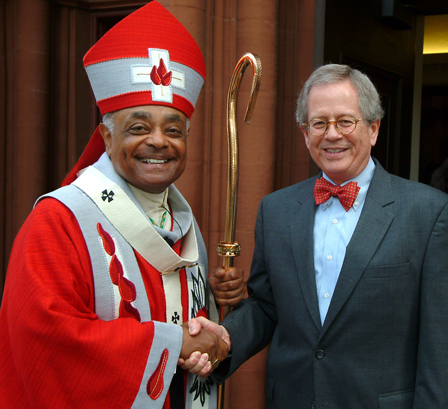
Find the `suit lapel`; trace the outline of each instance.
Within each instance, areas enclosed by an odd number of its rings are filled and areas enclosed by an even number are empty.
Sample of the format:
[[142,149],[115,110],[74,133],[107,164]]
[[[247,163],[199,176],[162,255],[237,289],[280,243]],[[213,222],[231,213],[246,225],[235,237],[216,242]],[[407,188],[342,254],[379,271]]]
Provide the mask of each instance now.
[[314,263],[313,234],[315,211],[315,205],[313,193],[315,178],[307,180],[305,183],[309,183],[300,190],[297,202],[292,206],[291,223],[291,241],[293,244],[295,265],[304,299],[314,322],[319,329],[321,328],[320,315],[318,305]]
[[363,210],[353,235],[347,247],[343,265],[338,280],[332,300],[322,329],[321,338],[324,334],[344,305],[370,262],[394,218],[394,213],[389,205],[393,204],[394,199],[389,176],[377,161],[375,161],[377,167],[369,188]]

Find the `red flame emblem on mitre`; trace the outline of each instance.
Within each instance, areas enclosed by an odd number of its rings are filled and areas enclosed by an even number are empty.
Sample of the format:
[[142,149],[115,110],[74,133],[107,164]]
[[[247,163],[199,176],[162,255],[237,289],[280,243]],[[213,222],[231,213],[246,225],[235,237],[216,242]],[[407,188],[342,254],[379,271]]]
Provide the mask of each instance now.
[[151,80],[157,85],[169,86],[171,82],[172,78],[172,71],[168,72],[164,62],[163,59],[160,59],[159,67],[153,66],[150,76]]

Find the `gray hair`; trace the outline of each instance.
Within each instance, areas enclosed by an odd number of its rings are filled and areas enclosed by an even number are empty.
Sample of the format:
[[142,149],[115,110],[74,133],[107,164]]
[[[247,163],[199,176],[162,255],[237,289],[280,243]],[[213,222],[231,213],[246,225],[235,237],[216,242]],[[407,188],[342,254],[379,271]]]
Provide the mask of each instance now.
[[[103,115],[102,119],[102,123],[106,126],[111,134],[113,134],[114,128],[114,116],[116,111],[112,112],[110,112]],[[188,136],[190,128],[190,120],[187,116],[186,121],[186,130],[187,136]]]
[[316,69],[305,83],[297,101],[296,120],[299,125],[308,122],[308,98],[312,87],[316,85],[325,85],[341,81],[348,80],[357,91],[359,107],[360,112],[366,122],[370,124],[384,116],[384,111],[381,106],[380,97],[375,87],[369,78],[363,73],[346,65],[332,64],[327,64]]
[[114,128],[114,118],[115,112],[111,112],[104,114],[102,118],[102,122],[108,129],[111,134],[113,134]]

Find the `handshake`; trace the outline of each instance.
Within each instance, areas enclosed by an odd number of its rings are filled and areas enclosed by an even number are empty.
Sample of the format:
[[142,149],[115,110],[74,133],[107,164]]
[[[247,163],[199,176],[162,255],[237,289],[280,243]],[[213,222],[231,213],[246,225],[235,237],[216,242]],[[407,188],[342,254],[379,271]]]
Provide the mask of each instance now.
[[190,320],[182,325],[183,333],[183,340],[182,347],[178,363],[182,368],[200,376],[205,377],[209,376],[213,370],[217,368],[222,361],[227,358],[228,353],[231,347],[230,335],[226,328],[202,317],[198,317]]
[[[178,363],[183,369],[203,377],[207,377],[226,358],[231,347],[230,335],[226,328],[202,317],[198,317],[182,324],[183,334],[183,340],[181,352]],[[209,283],[215,299],[222,306],[233,306],[239,303],[243,299],[247,280],[242,269],[234,267],[226,271],[221,267],[216,267],[211,270],[210,274]]]

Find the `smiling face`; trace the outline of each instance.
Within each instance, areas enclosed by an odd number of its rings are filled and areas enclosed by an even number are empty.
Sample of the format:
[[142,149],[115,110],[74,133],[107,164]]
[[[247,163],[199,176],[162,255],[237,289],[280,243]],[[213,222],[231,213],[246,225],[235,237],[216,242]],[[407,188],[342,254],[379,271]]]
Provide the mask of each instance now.
[[113,134],[104,124],[100,124],[100,131],[106,144],[106,152],[110,157],[115,171],[126,181],[136,187],[147,192],[154,193],[162,192],[182,175],[186,165],[187,116],[179,110],[163,106],[148,105],[123,109],[113,114]]
[[[361,173],[367,165],[371,154],[371,148],[376,144],[380,123],[379,119],[369,124],[363,120],[358,123],[355,130],[351,134],[345,135],[336,130],[335,124],[331,124],[325,134],[321,136],[313,136],[306,128],[302,127],[306,144],[314,161],[322,171],[338,185],[353,178]],[[350,116],[356,119],[362,119],[359,109],[357,91],[348,80],[322,85],[316,85],[311,88],[308,99],[308,121],[316,118],[320,118],[326,121],[333,121],[345,116]]]

